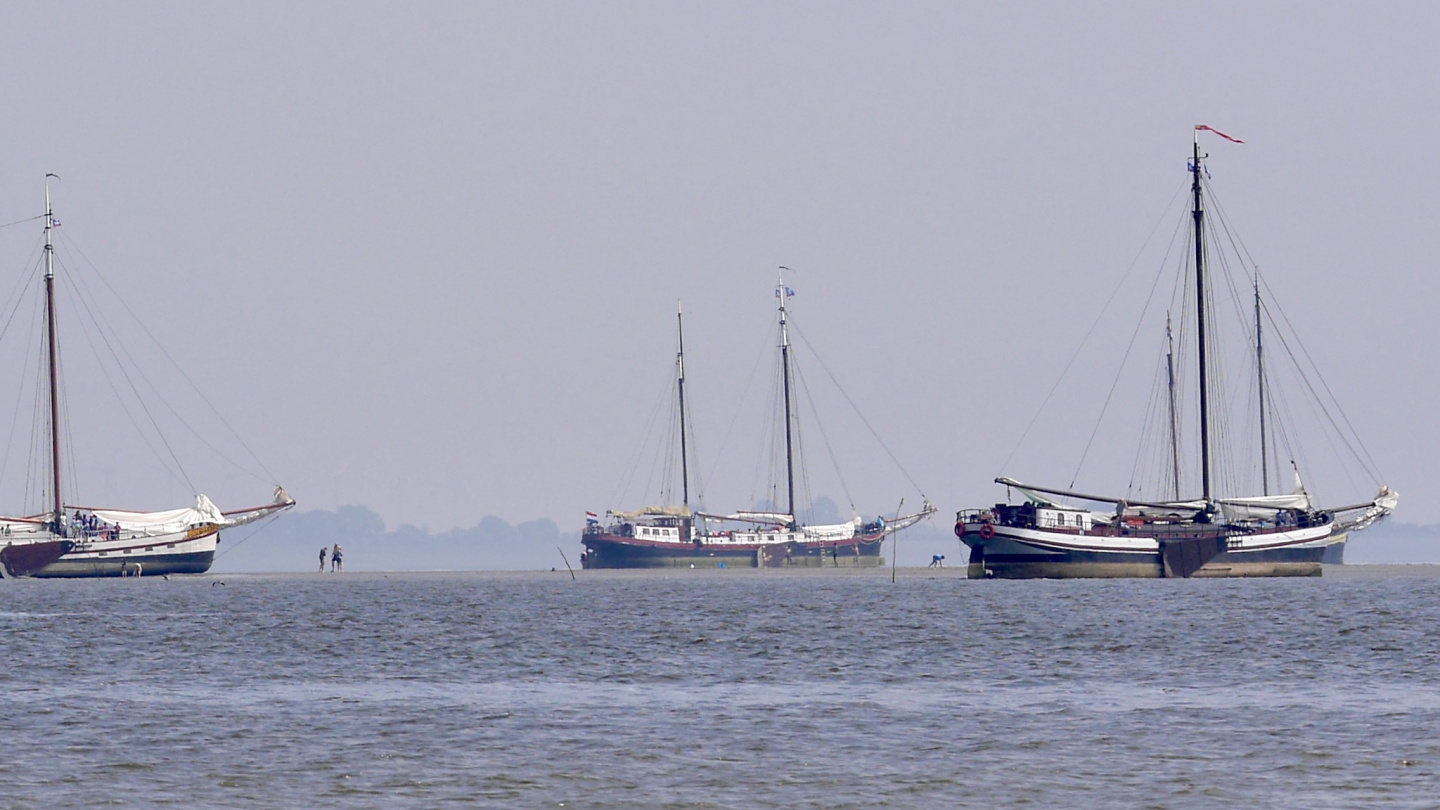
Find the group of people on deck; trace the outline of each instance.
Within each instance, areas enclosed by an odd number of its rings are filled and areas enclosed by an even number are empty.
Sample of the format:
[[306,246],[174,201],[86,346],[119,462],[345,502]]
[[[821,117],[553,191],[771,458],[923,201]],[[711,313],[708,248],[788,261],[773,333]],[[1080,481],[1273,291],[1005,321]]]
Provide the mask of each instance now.
[[93,514],[83,513],[76,511],[71,526],[78,528],[82,535],[88,537],[98,536],[102,539],[111,539],[118,534],[119,526],[101,520]]
[[[342,546],[337,542],[329,552],[330,568],[331,572],[343,571],[343,555]],[[323,546],[319,552],[319,572],[324,573],[326,568],[327,554],[327,549]]]

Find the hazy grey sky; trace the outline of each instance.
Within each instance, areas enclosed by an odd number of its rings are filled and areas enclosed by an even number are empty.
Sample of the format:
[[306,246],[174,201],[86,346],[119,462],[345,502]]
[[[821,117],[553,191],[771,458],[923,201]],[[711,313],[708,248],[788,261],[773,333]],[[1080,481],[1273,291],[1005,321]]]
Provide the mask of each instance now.
[[[700,462],[712,508],[739,508],[752,495],[758,425],[735,414],[758,355],[772,342],[774,266],[793,266],[795,320],[931,499],[947,511],[1001,498],[995,474],[1068,484],[1099,405],[1049,406],[1055,428],[1004,462],[1075,346],[1183,182],[1193,124],[1205,122],[1247,140],[1244,147],[1207,143],[1225,207],[1390,484],[1403,493],[1400,520],[1440,521],[1437,407],[1436,150],[1440,7],[1432,4],[1118,4],[847,4],[831,3],[8,4],[0,15],[0,222],[39,213],[45,172],[63,175],[54,196],[65,229],[305,509],[365,503],[392,524],[472,525],[486,514],[578,525],[582,511],[637,506],[644,493],[611,504],[670,371],[675,301],[684,300]],[[118,450],[120,427],[100,395],[70,404],[83,501],[164,508],[185,494]],[[912,490],[841,407],[828,431],[861,511],[889,510]],[[229,509],[269,497],[263,483],[203,457],[186,467],[195,485]],[[1122,316],[1113,341],[1071,385],[1080,398],[1108,385],[1134,321]],[[27,225],[0,231],[5,290],[25,272],[38,232]],[[1123,487],[1134,439],[1094,466],[1088,489]],[[1328,502],[1368,493],[1342,479],[1311,483]],[[816,489],[844,501],[815,453]],[[825,374],[806,368],[818,400]]]

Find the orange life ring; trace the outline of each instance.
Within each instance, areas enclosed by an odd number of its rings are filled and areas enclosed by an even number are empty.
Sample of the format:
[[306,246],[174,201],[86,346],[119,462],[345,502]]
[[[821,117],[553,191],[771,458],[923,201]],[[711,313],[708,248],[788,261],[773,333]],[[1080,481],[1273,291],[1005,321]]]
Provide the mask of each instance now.
[[963,538],[966,533],[965,524],[962,522],[957,522],[954,527],[954,532],[957,538]]
[[995,530],[992,524],[986,521],[980,528],[979,533],[982,538],[987,540],[993,538],[995,534]]

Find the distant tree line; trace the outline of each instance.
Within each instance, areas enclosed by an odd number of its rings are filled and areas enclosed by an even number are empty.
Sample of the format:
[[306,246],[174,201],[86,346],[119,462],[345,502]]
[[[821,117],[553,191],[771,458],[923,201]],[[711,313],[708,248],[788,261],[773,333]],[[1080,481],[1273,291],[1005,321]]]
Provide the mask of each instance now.
[[[335,510],[289,513],[259,527],[249,526],[223,533],[214,572],[246,572],[315,571],[320,547],[344,546],[346,571],[505,570],[545,570],[565,567],[559,548],[563,548],[573,566],[579,567],[580,530],[563,531],[548,518],[512,525],[500,517],[487,516],[474,526],[436,533],[408,524],[389,531],[379,515],[364,506],[342,506]],[[1389,521],[1352,536],[1345,555],[1348,563],[1440,563],[1440,525],[1418,525]],[[947,566],[963,565],[968,555],[950,532],[950,525],[944,513],[901,533],[898,540],[900,566],[927,565],[933,555],[945,555]],[[838,511],[826,503],[824,519],[840,521]],[[897,547],[893,537],[886,542],[884,554],[888,562]]]
[[364,506],[343,506],[333,511],[322,510],[285,514],[256,530],[250,526],[224,532],[213,571],[223,572],[317,571],[319,548],[343,545],[346,571],[433,570],[533,570],[565,567],[557,547],[564,546],[572,564],[578,567],[579,531],[563,532],[548,518],[512,525],[497,516],[486,517],[473,527],[436,533],[408,524],[388,531],[381,516]]

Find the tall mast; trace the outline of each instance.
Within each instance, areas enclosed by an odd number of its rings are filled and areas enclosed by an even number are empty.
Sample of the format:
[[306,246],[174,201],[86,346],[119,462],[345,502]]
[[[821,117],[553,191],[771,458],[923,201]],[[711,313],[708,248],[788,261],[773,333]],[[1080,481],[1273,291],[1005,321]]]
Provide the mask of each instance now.
[[1173,500],[1180,501],[1180,472],[1178,438],[1178,417],[1176,403],[1176,392],[1173,357],[1173,336],[1170,317],[1167,311],[1166,337],[1167,343],[1167,353],[1166,357],[1169,410],[1169,426],[1172,461],[1173,485]]
[[683,336],[683,313],[680,305],[677,301],[677,322],[679,341],[679,345],[677,357],[679,418],[682,480],[682,505],[688,506],[688,466],[686,434],[685,381]]
[[785,422],[786,463],[787,483],[788,513],[793,521],[795,517],[795,505],[793,459],[790,366],[786,304],[789,292],[783,281],[783,271],[789,269],[781,265],[777,287],[777,296],[779,300],[779,317],[781,337],[781,353]]
[[59,177],[47,173],[46,187],[45,240],[45,256],[46,270],[45,277],[48,361],[53,504],[52,519],[54,528],[57,533],[62,531],[64,511],[61,482],[60,420],[59,415],[57,359],[56,320],[54,297],[54,283],[52,230],[56,224],[51,203],[48,177]]
[[1262,478],[1263,494],[1268,495],[1268,463],[1266,419],[1265,378],[1264,374],[1260,294],[1258,289],[1259,281],[1259,274],[1257,269],[1254,285],[1255,305],[1255,329],[1257,384],[1259,410],[1260,450],[1262,465]]
[[1193,160],[1190,168],[1193,175],[1192,183],[1196,285],[1198,367],[1199,371],[1199,402],[1202,487],[1203,497],[1207,502],[1211,499],[1208,391],[1206,345],[1205,283],[1202,194],[1201,187],[1201,157],[1198,146],[1198,128],[1194,137]]

